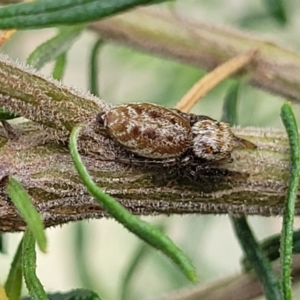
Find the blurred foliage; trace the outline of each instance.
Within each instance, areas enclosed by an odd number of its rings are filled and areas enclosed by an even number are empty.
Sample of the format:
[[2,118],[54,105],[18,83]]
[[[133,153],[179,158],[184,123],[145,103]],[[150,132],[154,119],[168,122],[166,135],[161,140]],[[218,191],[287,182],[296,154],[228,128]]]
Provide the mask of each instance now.
[[[74,290],[69,292],[63,293],[59,293],[47,294],[47,298],[50,300],[100,300],[104,298],[100,298],[98,294],[92,291],[84,289],[76,289]],[[23,297],[22,300],[29,300],[33,298],[27,297]]]
[[[173,61],[164,59],[106,42],[93,60],[98,63],[98,78],[94,77],[93,90],[97,92],[95,81],[101,86],[101,95],[106,101],[114,103],[135,102],[150,102],[162,104],[169,107],[174,106],[191,86],[206,73],[202,70]],[[90,288],[109,299],[117,299],[122,278],[119,274],[124,273],[133,254],[142,247],[136,243],[136,239],[130,237],[120,228],[116,229],[108,219],[95,222],[78,224],[73,227],[75,238],[73,245],[68,241],[68,232],[59,242],[52,239],[50,243],[62,245],[65,257],[71,257],[74,266],[62,271],[64,264],[57,264],[52,271],[47,270],[54,279],[63,277],[74,278],[74,286],[81,285],[86,288]],[[171,8],[181,16],[196,21],[204,21],[214,24],[222,24],[248,30],[254,34],[267,36],[296,48],[300,48],[298,17],[300,13],[300,7],[297,0],[285,0],[244,1],[234,0],[228,1],[180,0],[172,3]],[[238,269],[238,259],[241,252],[237,247],[226,217],[200,216],[175,216],[169,219],[168,230],[174,238],[190,255],[197,266],[202,282],[234,272]],[[130,300],[149,298],[188,285],[187,280],[156,252],[150,250],[131,278]],[[238,125],[247,126],[282,127],[279,115],[280,108],[283,99],[251,87],[247,83],[247,77],[238,83],[239,101],[237,112]],[[56,66],[58,70],[57,77],[70,84],[86,89],[90,86],[88,57],[98,39],[97,35],[85,33],[68,53],[68,65],[66,65],[65,56],[61,56]],[[235,92],[235,80],[229,79],[210,92],[192,111],[222,119],[222,103],[230,88]],[[19,34],[3,49],[13,57],[26,58],[36,45],[46,42],[49,31],[34,32],[28,31]],[[258,236],[265,237],[276,231],[278,219],[255,218]],[[271,256],[278,255],[277,250],[273,246],[277,241],[272,246]],[[296,115],[300,118],[300,107],[294,107]],[[1,254],[0,259],[10,259]],[[11,241],[13,237],[9,235]]]

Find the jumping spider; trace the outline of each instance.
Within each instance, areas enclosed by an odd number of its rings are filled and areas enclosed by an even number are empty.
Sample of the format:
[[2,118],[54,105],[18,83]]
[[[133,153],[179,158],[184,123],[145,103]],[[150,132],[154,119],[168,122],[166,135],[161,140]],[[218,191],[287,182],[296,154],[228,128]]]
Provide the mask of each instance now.
[[101,134],[112,139],[122,146],[129,153],[124,157],[117,157],[116,160],[125,164],[142,165],[161,165],[165,167],[193,165],[211,165],[232,162],[231,152],[235,148],[240,147],[255,148],[256,146],[252,143],[236,136],[232,132],[229,124],[223,122],[219,122],[207,116],[184,113],[175,109],[169,109],[159,105],[147,103],[131,103],[117,106],[106,112],[102,112],[97,115],[96,121],[99,126],[98,129]]

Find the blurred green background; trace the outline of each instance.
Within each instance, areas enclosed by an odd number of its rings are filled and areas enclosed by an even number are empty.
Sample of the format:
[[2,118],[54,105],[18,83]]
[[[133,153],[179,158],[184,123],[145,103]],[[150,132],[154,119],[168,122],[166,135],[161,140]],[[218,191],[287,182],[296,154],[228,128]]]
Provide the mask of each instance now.
[[[81,222],[47,230],[50,246],[47,255],[38,253],[38,274],[46,290],[50,292],[63,291],[81,287],[91,288],[107,299],[119,299],[123,277],[132,259],[142,243],[113,220],[104,219]],[[99,78],[100,95],[105,101],[113,103],[136,102],[150,102],[162,104],[170,107],[174,106],[187,91],[206,72],[174,61],[148,55],[132,49],[106,43],[101,50],[98,61],[100,71]],[[246,30],[297,50],[300,48],[299,30],[300,26],[300,7],[296,0],[278,2],[274,1],[204,0],[183,0],[174,2],[172,8],[179,14],[197,22],[206,22],[217,25],[230,26]],[[158,224],[164,224],[167,233],[192,259],[197,269],[200,281],[204,283],[238,273],[241,269],[239,263],[241,251],[232,231],[231,224],[227,216],[186,215],[165,217],[147,217],[146,220]],[[130,284],[127,299],[148,299],[189,284],[176,267],[160,254],[147,247],[147,251],[136,270]],[[279,115],[283,99],[248,86],[246,81],[242,81],[239,93],[238,116],[240,126],[250,126],[283,128]],[[69,53],[67,67],[63,82],[86,91],[88,87],[88,62],[92,47],[98,38],[95,33],[86,31],[76,43]],[[18,32],[3,50],[12,57],[24,61],[37,46],[55,34],[55,29]],[[234,80],[230,79],[219,85],[196,106],[193,111],[220,119],[224,97]],[[249,221],[259,240],[281,230],[281,218],[250,217]],[[13,254],[20,238],[20,234],[5,234],[5,254],[1,254],[1,267],[0,280],[5,280]],[[51,74],[53,65],[48,65],[41,72]],[[300,109],[295,104],[294,109],[299,121]],[[299,220],[295,219],[295,227],[299,227]]]

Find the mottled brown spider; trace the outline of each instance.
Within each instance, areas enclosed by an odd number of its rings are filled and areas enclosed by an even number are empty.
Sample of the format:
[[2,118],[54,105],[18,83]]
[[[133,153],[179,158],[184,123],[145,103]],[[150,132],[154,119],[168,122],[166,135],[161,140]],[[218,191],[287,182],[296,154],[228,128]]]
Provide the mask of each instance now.
[[122,146],[128,152],[129,156],[116,158],[119,162],[130,164],[145,164],[169,166],[195,164],[217,164],[231,162],[232,160],[231,154],[234,148],[239,147],[255,148],[255,145],[250,142],[235,136],[232,132],[229,124],[223,122],[219,122],[207,116],[183,113],[175,109],[169,109],[159,105],[147,103],[132,103],[116,106],[107,112],[98,114],[96,120],[99,125],[99,129],[102,134],[112,139]]

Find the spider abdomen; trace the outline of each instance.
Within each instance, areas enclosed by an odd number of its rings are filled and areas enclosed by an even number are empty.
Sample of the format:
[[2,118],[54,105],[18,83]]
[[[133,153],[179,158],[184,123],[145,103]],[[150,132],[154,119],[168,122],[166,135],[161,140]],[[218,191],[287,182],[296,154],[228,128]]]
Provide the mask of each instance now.
[[119,143],[128,150],[140,156],[155,159],[163,159],[175,157],[179,157],[190,147],[192,140],[192,132],[190,124],[186,119],[174,111],[158,105],[147,103],[133,103],[118,106],[105,113],[98,116],[97,120],[111,138]]

